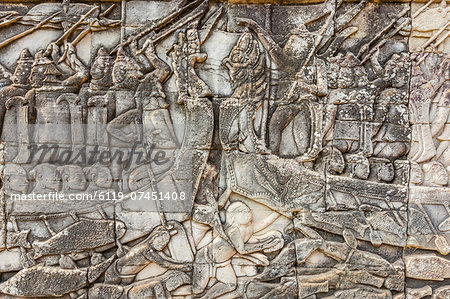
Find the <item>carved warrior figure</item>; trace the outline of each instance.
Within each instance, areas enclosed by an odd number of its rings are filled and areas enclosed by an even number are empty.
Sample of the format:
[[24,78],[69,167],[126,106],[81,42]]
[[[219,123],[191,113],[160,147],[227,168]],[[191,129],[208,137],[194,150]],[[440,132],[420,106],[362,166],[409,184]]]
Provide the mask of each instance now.
[[384,67],[384,80],[390,87],[383,90],[379,96],[377,105],[375,105],[374,118],[374,122],[384,123],[375,131],[373,139],[375,144],[373,151],[374,156],[394,160],[405,155],[409,148],[408,111],[407,107],[408,97],[409,72],[410,66],[409,55],[405,53],[393,54]]
[[[331,146],[338,149],[342,154],[346,154],[346,161],[355,163],[363,167],[358,170],[353,169],[353,174],[362,179],[367,179],[370,173],[368,157],[373,155],[373,148],[372,137],[374,133],[373,123],[373,111],[374,103],[384,85],[383,78],[378,78],[371,82],[369,81],[367,72],[353,53],[348,53],[345,58],[335,59],[339,62],[339,70],[336,81],[337,89],[332,89],[328,97],[327,110],[327,123],[324,127],[329,128],[327,134],[331,140]],[[376,73],[381,73],[382,69],[377,60],[377,55],[373,55],[371,58],[373,68]]]
[[144,141],[144,145],[149,146],[153,145],[158,149],[175,149],[178,145],[170,114],[168,109],[169,105],[166,98],[162,84],[169,78],[170,72],[170,67],[158,57],[151,39],[148,39],[144,44],[142,50],[145,57],[154,69],[143,76],[137,88],[136,96],[139,106],[142,111],[142,118]]
[[[238,22],[254,31],[274,62],[280,67],[282,73],[278,89],[277,104],[275,111],[270,121],[269,130],[269,142],[272,153],[280,155],[280,147],[283,143],[282,136],[287,126],[292,125],[291,141],[295,143],[295,150],[288,150],[287,156],[296,156],[299,162],[314,160],[322,149],[323,126],[322,122],[323,114],[323,104],[318,98],[327,95],[326,72],[324,62],[318,58],[310,59],[310,55],[314,50],[315,40],[313,34],[307,30],[303,24],[291,33],[286,44],[283,49],[277,45],[268,32],[263,29],[255,22],[249,19],[239,19]],[[292,75],[295,71],[296,82],[292,84]],[[306,131],[310,133],[306,138],[302,138]],[[302,139],[309,141],[305,146]]]
[[[231,292],[235,290],[237,286],[237,280],[235,271],[231,263],[231,258],[237,254],[248,255],[261,251],[266,252],[271,252],[277,250],[283,246],[283,240],[275,235],[270,235],[256,243],[249,242],[250,238],[256,233],[264,229],[274,222],[281,215],[275,211],[263,220],[265,221],[254,222],[252,212],[248,206],[242,202],[237,201],[230,204],[226,209],[226,220],[224,227],[228,240],[221,236],[217,236],[207,245],[201,248],[195,255],[193,274],[193,293],[204,298],[216,298],[220,296]],[[203,294],[211,278],[216,278],[217,282]]]
[[[13,142],[13,140],[5,140],[3,132],[3,125],[6,123],[8,125],[6,132],[14,128],[8,127],[17,122],[12,119],[6,119],[5,123],[6,106],[7,99],[17,96],[23,97],[26,93],[31,87],[28,79],[30,75],[33,62],[33,59],[28,49],[24,49],[20,54],[20,56],[17,62],[16,68],[12,77],[12,85],[2,88],[0,92],[0,131],[2,138],[5,142]],[[15,119],[16,115],[10,115]]]
[[102,46],[98,51],[95,59],[90,69],[91,80],[88,88],[83,88],[80,92],[80,97],[82,101],[82,105],[86,108],[83,116],[86,121],[87,132],[90,132],[86,136],[86,146],[98,146],[102,149],[107,147],[109,142],[107,134],[104,134],[108,120],[108,98],[105,96],[112,84],[112,72],[114,63],[114,59],[107,52]]
[[[411,86],[410,105],[412,129],[412,134],[411,149],[408,156],[409,159],[423,166],[424,169],[416,168],[417,171],[423,172],[422,181],[416,183],[446,185],[446,183],[442,183],[443,179],[439,179],[439,183],[434,180],[427,180],[426,178],[438,177],[447,172],[448,162],[446,156],[446,132],[446,128],[448,109],[448,80],[449,64],[448,53],[443,57],[425,52],[421,52],[414,55],[419,62],[413,63]],[[431,163],[434,163],[434,167],[425,167]],[[435,60],[440,62],[436,65]]]
[[169,230],[163,226],[155,227],[150,234],[145,240],[134,246],[124,255],[119,258],[106,270],[105,277],[105,283],[112,284],[127,284],[131,283],[140,271],[153,263],[165,269],[174,270],[189,271],[191,270],[191,266],[182,261],[178,261],[167,255],[163,251],[166,247],[171,239],[171,235],[176,234],[177,230]]
[[258,43],[250,33],[245,33],[240,38],[231,51],[228,57],[224,59],[222,63],[228,68],[234,92],[231,96],[232,98],[222,103],[220,108],[221,116],[220,134],[223,148],[228,151],[233,147],[239,146],[240,150],[246,152],[265,152],[265,132],[267,113],[266,87],[267,85],[265,73],[265,56],[260,52]]

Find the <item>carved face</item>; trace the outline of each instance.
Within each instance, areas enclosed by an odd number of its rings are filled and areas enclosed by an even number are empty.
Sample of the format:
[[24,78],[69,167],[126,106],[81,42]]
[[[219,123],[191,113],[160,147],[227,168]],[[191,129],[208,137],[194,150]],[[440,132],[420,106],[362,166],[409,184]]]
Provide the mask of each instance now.
[[59,191],[61,189],[62,181],[60,174],[56,166],[43,164],[39,164],[41,165],[36,166],[33,172],[33,176],[35,177],[37,186],[39,186],[42,188],[50,189],[55,191]]
[[363,87],[367,85],[369,81],[368,82],[368,77],[367,73],[364,68],[365,67],[355,67],[353,70],[354,74],[354,77],[356,81],[358,86]]
[[21,167],[17,165],[13,164],[8,164],[5,166],[3,179],[4,187],[6,193],[15,193],[13,192],[22,193],[28,192],[29,182],[26,171]]
[[392,58],[386,64],[384,70],[385,70],[384,75],[384,80],[391,83],[392,87],[400,88],[406,85],[408,81],[409,64],[405,64],[405,61],[401,61],[398,55],[394,54]]
[[101,58],[96,60],[95,61],[92,66],[90,72],[92,79],[92,81],[95,81],[95,84],[103,86],[110,86],[112,82],[112,65],[110,59]]
[[339,64],[335,63],[330,63],[327,73],[328,79],[328,85],[333,88],[337,88],[339,74],[339,70],[340,70]]
[[337,82],[338,82],[338,87],[341,88],[348,88],[352,87],[354,82],[353,78],[353,72],[351,68],[347,67],[342,67],[340,70]]
[[71,165],[65,167],[64,172],[65,181],[66,181],[69,188],[73,190],[85,190],[87,186],[87,181],[84,173],[81,167],[77,166],[73,166]]
[[287,42],[284,47],[284,51],[287,55],[301,59],[306,59],[308,56],[309,52],[313,49],[314,43],[314,39],[310,36],[303,36],[295,34],[294,34],[290,36]]
[[105,188],[109,188],[112,186],[113,180],[110,170],[106,167],[100,167],[100,168],[97,172],[95,178],[95,184],[99,187]]

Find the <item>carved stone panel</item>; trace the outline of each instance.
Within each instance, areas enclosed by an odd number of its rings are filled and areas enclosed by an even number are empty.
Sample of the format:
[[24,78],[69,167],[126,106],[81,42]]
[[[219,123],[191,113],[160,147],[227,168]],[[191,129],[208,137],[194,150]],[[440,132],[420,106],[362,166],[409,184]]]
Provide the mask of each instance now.
[[186,298],[425,299],[450,299],[450,37],[450,15],[447,1],[240,0],[228,1],[196,0],[30,1],[0,0],[0,298],[52,298],[103,299]]

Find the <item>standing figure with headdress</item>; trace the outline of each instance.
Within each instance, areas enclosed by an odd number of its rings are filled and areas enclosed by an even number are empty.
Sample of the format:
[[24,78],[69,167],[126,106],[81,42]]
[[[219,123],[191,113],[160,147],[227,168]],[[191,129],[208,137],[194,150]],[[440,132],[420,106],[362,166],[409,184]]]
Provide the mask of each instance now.
[[106,95],[112,84],[112,72],[114,63],[114,59],[107,52],[102,46],[98,51],[90,70],[91,79],[87,88],[83,88],[80,92],[80,97],[86,109],[84,117],[86,120],[87,126],[86,130],[90,133],[86,135],[86,144],[88,148],[98,146],[101,148],[105,148],[109,147],[108,136],[104,134],[108,120],[108,103]]
[[0,90],[0,130],[1,138],[7,148],[6,157],[7,162],[16,156],[17,152],[17,135],[22,136],[17,131],[17,123],[23,121],[20,118],[21,109],[20,105],[16,106],[11,104],[11,101],[7,109],[6,103],[13,97],[23,97],[31,87],[29,79],[33,63],[33,59],[30,53],[27,49],[23,49],[18,60],[16,68],[12,77],[12,84]]
[[265,136],[261,136],[265,130],[261,128],[266,126],[263,106],[266,95],[266,89],[267,85],[265,71],[265,56],[260,51],[258,43],[250,33],[244,33],[230,52],[229,56],[224,59],[223,63],[228,69],[234,91],[230,99],[223,102],[220,110],[221,114],[220,135],[223,148],[226,149],[235,144],[241,151],[248,152],[262,152],[266,151],[265,141]]
[[[239,23],[248,27],[258,36],[259,40],[279,69],[279,74],[276,105],[275,110],[270,120],[269,127],[269,147],[273,154],[289,157],[294,157],[300,162],[311,161],[315,159],[321,150],[323,135],[322,113],[323,105],[321,98],[327,94],[326,72],[323,60],[310,55],[315,49],[315,37],[303,24],[291,32],[283,49],[274,41],[270,34],[254,21],[249,19],[237,19]],[[285,136],[289,136],[289,140],[285,140]],[[286,131],[290,127],[290,132]]]
[[137,63],[134,58],[127,53],[124,48],[120,47],[117,52],[117,56],[112,71],[112,81],[113,85],[109,90],[106,96],[108,111],[108,123],[106,127],[109,137],[109,142],[110,146],[114,151],[119,150],[126,155],[119,161],[113,161],[112,172],[114,180],[119,180],[122,173],[123,165],[121,164],[128,159],[129,150],[132,145],[140,140],[140,135],[137,124],[141,122],[140,116],[135,97],[135,91],[143,75],[140,70],[140,66]]

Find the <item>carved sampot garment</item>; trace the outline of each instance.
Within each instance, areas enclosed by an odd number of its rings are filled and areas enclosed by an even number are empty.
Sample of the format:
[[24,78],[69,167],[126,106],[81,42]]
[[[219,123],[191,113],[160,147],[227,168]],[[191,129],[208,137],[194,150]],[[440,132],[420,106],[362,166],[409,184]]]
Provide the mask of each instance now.
[[0,298],[76,298],[80,299],[183,298],[305,298],[450,299],[450,2],[443,0],[354,0],[239,0],[227,1],[191,0],[30,1],[0,0],[0,159],[1,163],[0,248]]

